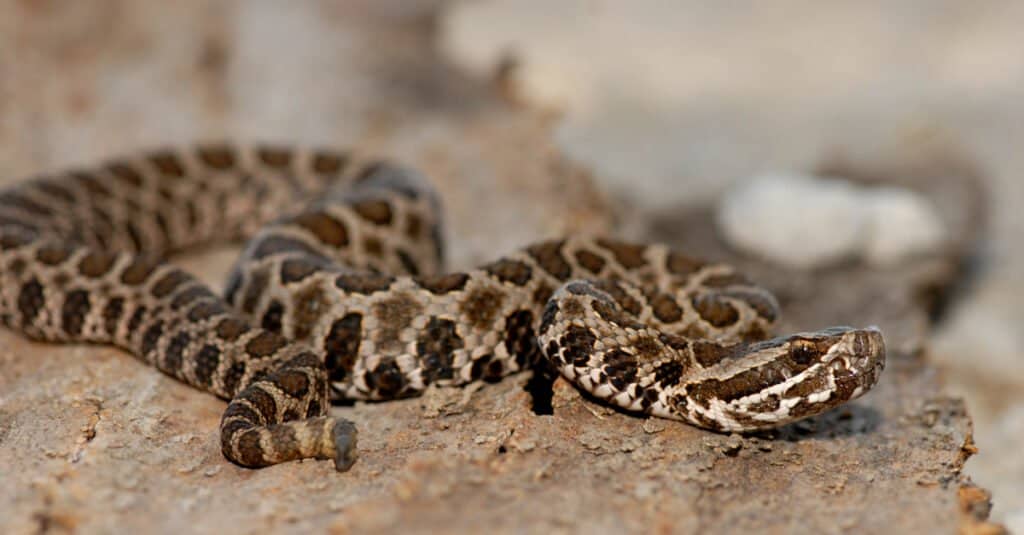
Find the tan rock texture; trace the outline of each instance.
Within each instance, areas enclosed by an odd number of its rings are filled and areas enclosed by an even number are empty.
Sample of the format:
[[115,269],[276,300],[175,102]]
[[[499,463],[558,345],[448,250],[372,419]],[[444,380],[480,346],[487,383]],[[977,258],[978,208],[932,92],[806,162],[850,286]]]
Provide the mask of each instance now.
[[[628,416],[583,398],[563,381],[555,383],[552,415],[534,415],[527,373],[494,385],[432,390],[423,398],[333,409],[361,427],[361,458],[351,472],[338,475],[327,461],[292,463],[256,471],[235,467],[220,456],[216,428],[224,403],[167,378],[115,349],[35,344],[0,329],[0,522],[5,533],[217,532],[714,532],[763,530],[777,532],[940,532],[999,529],[986,523],[988,496],[959,473],[973,451],[970,419],[960,401],[947,395],[922,354],[931,311],[953,279],[968,246],[885,274],[856,265],[819,273],[789,273],[734,256],[715,237],[706,205],[664,214],[613,211],[584,171],[551,148],[549,119],[502,101],[485,80],[471,80],[449,67],[433,52],[437,1],[272,2],[44,1],[0,3],[0,173],[4,181],[144,147],[221,138],[351,146],[400,158],[434,177],[448,207],[453,265],[467,266],[538,238],[574,231],[604,232],[630,218],[648,239],[668,240],[697,254],[740,261],[754,277],[778,291],[787,312],[786,329],[815,328],[831,323],[880,324],[890,349],[888,368],[875,392],[841,410],[770,433],[744,437],[709,433],[674,422]],[[229,250],[184,258],[185,265],[216,283],[232,258]],[[951,215],[971,208],[941,191],[932,192]],[[969,217],[949,220],[964,234],[971,232]]]

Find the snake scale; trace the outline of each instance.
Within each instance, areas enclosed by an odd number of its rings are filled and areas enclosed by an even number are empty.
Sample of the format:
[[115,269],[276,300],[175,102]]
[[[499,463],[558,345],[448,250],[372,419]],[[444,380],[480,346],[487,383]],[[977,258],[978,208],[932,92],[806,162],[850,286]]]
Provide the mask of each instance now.
[[[880,331],[840,327],[768,339],[779,312],[776,300],[727,265],[703,262],[659,245],[642,245],[604,238],[574,237],[537,243],[471,271],[442,272],[442,217],[439,196],[417,172],[383,161],[362,160],[343,152],[258,146],[203,145],[115,159],[94,167],[39,176],[0,191],[0,321],[30,338],[49,342],[113,344],[181,381],[230,401],[219,426],[223,455],[240,466],[259,467],[302,458],[330,459],[343,472],[356,460],[356,426],[327,412],[333,399],[385,400],[420,395],[428,385],[459,385],[480,380],[492,381],[525,369],[566,377],[578,388],[623,409],[680,420],[716,431],[744,431],[775,427],[828,410],[863,394],[877,382],[886,358]],[[180,251],[214,243],[248,241],[232,271],[223,297],[165,259]]]

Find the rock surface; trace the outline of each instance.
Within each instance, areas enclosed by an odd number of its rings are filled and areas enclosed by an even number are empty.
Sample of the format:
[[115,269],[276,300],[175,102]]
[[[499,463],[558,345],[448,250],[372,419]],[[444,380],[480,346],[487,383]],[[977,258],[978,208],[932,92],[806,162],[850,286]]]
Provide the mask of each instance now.
[[[857,266],[821,274],[796,274],[748,262],[750,274],[778,291],[787,312],[786,330],[836,323],[880,324],[890,345],[889,366],[875,392],[841,410],[767,434],[742,437],[709,433],[673,422],[627,416],[585,399],[561,380],[555,384],[552,415],[533,414],[525,373],[495,385],[433,390],[420,399],[333,409],[361,426],[361,458],[353,471],[339,476],[328,462],[291,463],[257,471],[231,466],[218,453],[216,428],[224,403],[171,380],[114,349],[34,344],[0,329],[0,520],[6,533],[373,531],[429,532],[738,531],[864,531],[977,529],[988,513],[986,492],[969,485],[961,470],[973,450],[970,420],[961,402],[943,392],[937,373],[922,357],[929,311],[919,296],[966,251],[959,243],[949,257],[885,274]],[[435,178],[449,208],[454,266],[467,266],[536,238],[573,231],[601,232],[613,227],[608,204],[585,173],[552,147],[548,120],[503,103],[486,87],[448,68],[432,51],[439,5],[429,1],[276,3],[120,2],[110,0],[59,5],[45,1],[0,6],[0,80],[5,96],[0,124],[0,153],[4,177],[17,177],[149,146],[215,137],[350,145],[399,157]],[[715,237],[707,204],[659,218],[657,213],[631,213],[656,238],[670,240],[699,254],[740,261]],[[226,271],[230,250],[183,258],[183,264],[214,282]],[[954,234],[968,227],[964,217],[951,227]],[[955,213],[962,200],[945,198]]]

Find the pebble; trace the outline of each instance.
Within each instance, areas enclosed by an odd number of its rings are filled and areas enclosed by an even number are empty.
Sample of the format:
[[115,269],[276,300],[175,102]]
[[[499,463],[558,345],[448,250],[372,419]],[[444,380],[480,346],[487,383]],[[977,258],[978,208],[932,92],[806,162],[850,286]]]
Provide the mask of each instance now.
[[795,173],[770,173],[756,176],[723,195],[716,212],[716,225],[728,243],[739,249],[787,267],[807,269],[831,265],[847,260],[860,259],[877,266],[895,265],[913,256],[937,251],[948,240],[946,230],[933,205],[916,193],[896,186],[866,187],[842,179],[818,177]]

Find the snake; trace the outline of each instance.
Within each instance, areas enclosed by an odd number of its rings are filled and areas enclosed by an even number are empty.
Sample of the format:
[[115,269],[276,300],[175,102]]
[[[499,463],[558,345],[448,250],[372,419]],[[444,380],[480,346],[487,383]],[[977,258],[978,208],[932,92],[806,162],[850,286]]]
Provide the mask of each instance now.
[[[446,271],[442,198],[422,173],[388,160],[362,157],[350,151],[253,144],[208,143],[146,151],[28,178],[0,190],[0,323],[34,341],[103,344],[119,347],[171,377],[229,401],[219,426],[222,455],[239,466],[257,468],[300,459],[332,460],[337,471],[347,471],[358,458],[357,427],[350,420],[330,415],[331,404],[344,400],[390,400],[420,395],[429,387],[496,381],[521,371],[564,378],[589,397],[622,410],[678,420],[715,432],[746,432],[773,428],[828,411],[864,394],[876,384],[885,364],[885,343],[878,327],[842,327],[771,337],[780,314],[777,299],[728,264],[704,261],[660,244],[643,244],[602,236],[577,235],[539,241],[469,271]],[[215,244],[243,244],[221,293],[171,262],[174,255]]]

